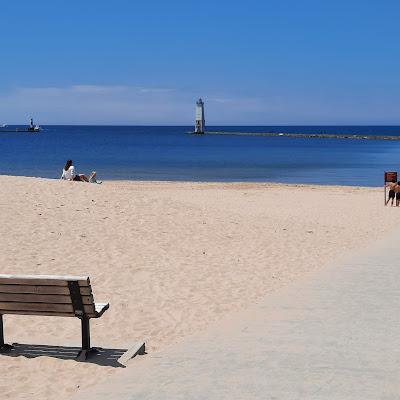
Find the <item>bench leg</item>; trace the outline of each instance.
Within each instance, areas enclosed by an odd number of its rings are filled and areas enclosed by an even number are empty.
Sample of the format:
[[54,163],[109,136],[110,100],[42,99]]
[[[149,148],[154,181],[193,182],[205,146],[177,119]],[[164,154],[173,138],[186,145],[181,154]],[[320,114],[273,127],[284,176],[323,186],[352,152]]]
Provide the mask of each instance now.
[[89,350],[90,348],[90,320],[87,318],[82,318],[81,321],[82,342],[82,350]]
[[1,313],[0,315],[0,346],[1,348],[4,344],[4,334],[3,321],[3,317]]
[[12,346],[4,343],[4,333],[3,320],[3,316],[4,315],[0,314],[0,352],[8,351],[12,349]]
[[90,345],[90,319],[88,318],[81,318],[81,325],[82,343],[82,347],[79,353],[78,354],[77,359],[80,361],[84,361],[88,358],[90,354],[98,352],[95,348],[91,348]]

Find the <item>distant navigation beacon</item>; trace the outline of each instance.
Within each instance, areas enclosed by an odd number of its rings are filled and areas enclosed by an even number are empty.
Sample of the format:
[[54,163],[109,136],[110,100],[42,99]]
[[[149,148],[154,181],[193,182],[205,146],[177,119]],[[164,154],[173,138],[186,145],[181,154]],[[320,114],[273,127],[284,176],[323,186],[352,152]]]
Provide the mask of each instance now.
[[195,129],[195,133],[198,134],[204,134],[205,130],[205,124],[204,107],[204,103],[201,98],[196,102],[196,114]]

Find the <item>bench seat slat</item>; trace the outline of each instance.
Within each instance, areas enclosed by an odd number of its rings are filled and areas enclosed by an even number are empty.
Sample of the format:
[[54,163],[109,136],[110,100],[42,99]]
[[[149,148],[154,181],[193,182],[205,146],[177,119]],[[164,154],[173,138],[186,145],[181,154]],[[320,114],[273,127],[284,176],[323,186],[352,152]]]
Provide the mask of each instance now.
[[[71,304],[71,299],[70,295],[49,295],[27,294],[3,293],[0,292],[0,302],[15,302],[34,303],[67,304]],[[94,303],[93,296],[81,296],[83,304],[89,305]]]
[[[34,294],[40,294],[47,295],[45,294],[62,295],[70,295],[69,287],[56,286],[52,286],[44,285],[46,286],[36,285],[27,285],[5,284],[0,284],[0,293],[4,293],[27,294],[31,293]],[[92,291],[90,286],[88,287],[80,287],[80,293],[83,295],[91,295]]]
[[14,311],[0,309],[0,314],[22,315],[46,316],[50,316],[69,317],[76,317],[74,313],[58,312],[54,312],[46,311],[40,312],[40,314],[34,311],[22,310],[12,310]]
[[[4,310],[0,309],[0,314],[21,315],[42,316],[64,317],[75,317],[77,316],[73,313],[59,312],[55,312],[45,311],[38,313],[34,311],[23,310],[21,311],[16,311]],[[89,318],[97,318],[96,314],[91,313],[86,316]]]
[[[42,311],[44,312],[48,311],[53,312],[69,313],[74,311],[72,304],[60,304],[38,303],[34,303],[12,302],[0,302],[0,309],[4,310],[15,311],[36,311],[39,315]],[[85,313],[89,314],[95,312],[94,305],[84,305]]]
[[0,274],[0,284],[10,284],[10,283],[22,285],[40,285],[63,286],[67,286],[69,281],[78,281],[79,286],[90,286],[90,282],[89,277],[81,276],[65,276],[43,275],[10,275]]

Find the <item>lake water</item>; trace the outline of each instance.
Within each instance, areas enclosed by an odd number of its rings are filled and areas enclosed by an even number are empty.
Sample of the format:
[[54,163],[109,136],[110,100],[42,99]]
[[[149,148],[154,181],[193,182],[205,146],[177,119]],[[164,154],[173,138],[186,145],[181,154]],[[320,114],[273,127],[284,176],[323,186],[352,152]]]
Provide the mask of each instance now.
[[[66,159],[72,158],[78,172],[88,174],[93,170],[97,171],[99,179],[218,181],[277,182],[375,186],[382,185],[384,170],[400,170],[400,141],[316,139],[253,136],[189,135],[193,127],[117,126],[45,126],[43,131],[38,134],[18,133],[0,133],[0,174],[33,176],[58,178]],[[333,126],[267,127],[208,127],[209,131],[258,132],[321,133],[376,135],[400,135],[400,127],[337,127]]]

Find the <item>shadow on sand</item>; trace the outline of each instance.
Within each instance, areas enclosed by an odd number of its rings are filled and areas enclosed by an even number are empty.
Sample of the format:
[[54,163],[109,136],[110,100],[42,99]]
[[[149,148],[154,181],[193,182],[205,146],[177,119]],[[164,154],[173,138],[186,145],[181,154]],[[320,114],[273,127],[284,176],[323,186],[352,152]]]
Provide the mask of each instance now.
[[[77,361],[77,355],[81,349],[78,347],[55,346],[43,345],[25,344],[13,343],[11,349],[1,353],[1,356],[34,358],[39,357],[49,357],[67,360],[73,360]],[[112,349],[96,348],[97,350],[95,353],[91,354],[85,362],[99,365],[117,368],[126,368],[117,360],[128,350],[124,349]]]

